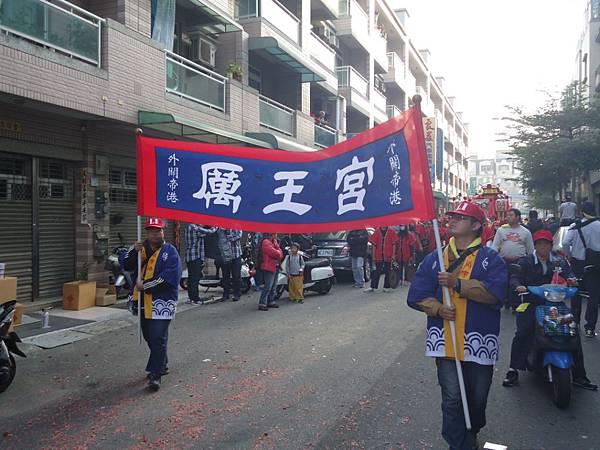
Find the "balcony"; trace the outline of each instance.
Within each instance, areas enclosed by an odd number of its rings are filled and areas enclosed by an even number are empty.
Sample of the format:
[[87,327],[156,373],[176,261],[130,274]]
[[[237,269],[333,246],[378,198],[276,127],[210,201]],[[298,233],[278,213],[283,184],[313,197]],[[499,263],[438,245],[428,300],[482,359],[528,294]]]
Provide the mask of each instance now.
[[259,96],[259,124],[264,127],[277,131],[286,135],[293,136],[295,127],[294,120],[295,114],[294,110],[290,108],[264,96]]
[[314,127],[314,143],[316,147],[323,148],[329,147],[335,145],[337,142],[337,135],[336,130],[328,126],[315,124]]
[[374,30],[373,45],[371,49],[373,56],[375,64],[375,73],[384,73],[388,71],[387,41],[387,39],[380,34],[378,30]]
[[415,89],[416,80],[408,70],[407,66],[397,53],[393,52],[387,53],[388,63],[388,71],[383,76],[384,82],[394,84],[398,87],[408,96],[414,95],[416,88]]
[[101,58],[101,26],[104,20],[68,2],[60,0],[53,4],[42,0],[3,0],[0,4],[0,30],[10,33],[77,59],[81,60],[99,67]]
[[340,0],[339,5],[340,17],[335,23],[337,34],[341,39],[346,41],[346,44],[353,48],[358,48],[362,47],[365,51],[370,51],[369,19],[367,14],[357,2],[356,0]]
[[369,91],[369,82],[351,66],[343,66],[336,69],[338,81],[338,86],[340,89],[340,94],[345,97],[349,105],[354,107],[360,111],[366,116],[370,116]]
[[387,105],[386,110],[387,115],[388,119],[392,119],[392,118],[400,116],[402,112],[397,106],[393,105]]
[[223,112],[225,111],[226,78],[208,69],[168,51],[165,51],[166,91]]
[[293,43],[299,46],[300,38],[300,20],[284,6],[276,0],[235,0],[235,15],[238,20],[261,17],[267,21]]
[[337,94],[338,87],[337,78],[335,73],[336,57],[335,51],[318,36],[311,32],[309,39],[309,51],[311,59],[313,60],[317,69],[320,69],[321,75],[325,80],[320,84],[332,94]]

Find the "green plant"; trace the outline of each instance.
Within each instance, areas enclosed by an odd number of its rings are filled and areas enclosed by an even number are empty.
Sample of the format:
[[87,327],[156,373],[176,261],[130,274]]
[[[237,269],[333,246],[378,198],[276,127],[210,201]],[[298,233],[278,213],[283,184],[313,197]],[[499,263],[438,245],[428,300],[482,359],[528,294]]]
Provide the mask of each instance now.
[[243,74],[242,66],[238,63],[231,61],[227,66],[225,71],[227,75],[240,81]]

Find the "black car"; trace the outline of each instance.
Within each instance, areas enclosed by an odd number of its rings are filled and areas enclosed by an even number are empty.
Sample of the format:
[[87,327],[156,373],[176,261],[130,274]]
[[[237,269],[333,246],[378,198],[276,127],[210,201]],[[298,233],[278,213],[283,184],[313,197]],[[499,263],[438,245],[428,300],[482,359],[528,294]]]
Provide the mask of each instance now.
[[[318,233],[312,235],[313,245],[316,247],[315,252],[315,256],[320,257],[325,257],[330,258],[333,269],[337,272],[352,272],[352,264],[347,241],[348,231],[335,231],[337,232]],[[368,244],[367,255],[365,259],[364,267],[365,281],[369,281],[371,274],[371,265],[372,261],[371,252],[371,244]],[[374,229],[368,229],[369,235],[373,233]]]

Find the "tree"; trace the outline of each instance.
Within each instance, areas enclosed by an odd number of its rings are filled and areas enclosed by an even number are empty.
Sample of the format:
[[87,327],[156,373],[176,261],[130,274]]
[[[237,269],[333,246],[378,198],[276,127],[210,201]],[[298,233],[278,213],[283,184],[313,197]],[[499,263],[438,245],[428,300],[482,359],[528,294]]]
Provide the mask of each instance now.
[[[517,161],[521,174],[518,180],[529,196],[532,206],[545,209],[552,209],[556,208],[556,200],[568,190],[581,194],[581,182],[590,171],[600,169],[600,101],[595,98],[588,100],[586,95],[587,87],[576,82],[566,87],[559,98],[551,98],[546,105],[533,114],[526,114],[520,107],[510,107],[511,117],[504,118],[510,122],[508,142]],[[554,204],[549,208],[550,199],[555,199]]]

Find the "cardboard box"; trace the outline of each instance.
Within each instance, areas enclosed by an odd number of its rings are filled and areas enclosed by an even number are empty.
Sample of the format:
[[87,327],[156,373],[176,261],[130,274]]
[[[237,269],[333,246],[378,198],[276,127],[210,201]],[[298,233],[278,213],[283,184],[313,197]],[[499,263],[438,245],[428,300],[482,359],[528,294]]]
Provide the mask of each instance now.
[[116,303],[116,295],[111,293],[111,286],[106,285],[96,286],[95,305],[98,306],[108,306]]
[[8,301],[16,300],[17,296],[17,277],[6,277],[1,279],[0,280],[0,304],[4,303]]
[[12,324],[15,326],[22,324],[22,320],[24,308],[24,304],[16,303],[15,308],[15,313],[14,315]]
[[114,294],[105,294],[104,296],[100,297],[96,297],[96,298],[95,302],[96,306],[109,306],[115,304],[116,304],[116,295]]
[[63,284],[63,308],[66,310],[83,310],[95,306],[96,282],[82,281],[77,281]]

